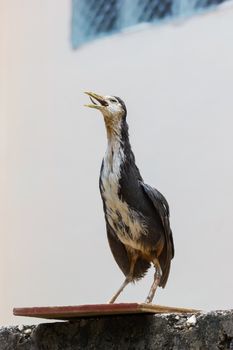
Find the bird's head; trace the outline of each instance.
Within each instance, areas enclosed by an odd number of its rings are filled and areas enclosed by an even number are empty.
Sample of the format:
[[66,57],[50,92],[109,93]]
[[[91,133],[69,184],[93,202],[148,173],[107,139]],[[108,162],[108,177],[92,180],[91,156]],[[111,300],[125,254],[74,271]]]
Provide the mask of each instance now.
[[127,114],[126,107],[124,103],[119,97],[113,96],[102,96],[92,92],[84,92],[90,97],[92,104],[88,104],[84,106],[100,110],[104,117],[105,123],[108,130],[109,131],[113,131],[114,129],[117,133],[118,132],[121,126],[123,120],[125,120]]

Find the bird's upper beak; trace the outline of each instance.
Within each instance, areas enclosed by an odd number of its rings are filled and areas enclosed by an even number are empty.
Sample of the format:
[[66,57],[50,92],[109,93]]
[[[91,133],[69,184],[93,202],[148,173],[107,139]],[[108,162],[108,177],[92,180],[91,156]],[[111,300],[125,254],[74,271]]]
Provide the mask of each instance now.
[[102,110],[101,109],[104,107],[108,106],[108,104],[104,97],[105,96],[102,96],[92,92],[85,92],[85,94],[86,94],[90,97],[92,104],[85,104],[86,107],[94,108]]

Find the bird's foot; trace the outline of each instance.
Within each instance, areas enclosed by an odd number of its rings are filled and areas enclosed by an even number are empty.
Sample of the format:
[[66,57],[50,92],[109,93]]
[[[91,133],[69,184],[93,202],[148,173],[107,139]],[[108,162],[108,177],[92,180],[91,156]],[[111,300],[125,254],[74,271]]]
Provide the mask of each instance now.
[[152,302],[151,298],[148,296],[147,297],[145,301],[146,304],[151,304]]
[[155,291],[150,290],[150,291],[145,301],[146,304],[151,304],[155,293]]

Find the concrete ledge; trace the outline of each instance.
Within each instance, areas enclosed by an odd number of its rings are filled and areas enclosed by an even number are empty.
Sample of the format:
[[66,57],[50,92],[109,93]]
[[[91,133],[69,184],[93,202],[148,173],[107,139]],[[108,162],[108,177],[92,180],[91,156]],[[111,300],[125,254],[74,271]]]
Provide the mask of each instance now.
[[46,323],[35,326],[26,326],[6,327],[0,328],[0,350],[82,350],[89,349],[114,350],[118,349],[123,350],[148,350],[153,349],[196,350],[229,349],[233,350],[233,311],[215,311],[210,313],[194,315],[190,314],[137,315],[109,316],[98,318],[85,318],[70,322],[66,322]]

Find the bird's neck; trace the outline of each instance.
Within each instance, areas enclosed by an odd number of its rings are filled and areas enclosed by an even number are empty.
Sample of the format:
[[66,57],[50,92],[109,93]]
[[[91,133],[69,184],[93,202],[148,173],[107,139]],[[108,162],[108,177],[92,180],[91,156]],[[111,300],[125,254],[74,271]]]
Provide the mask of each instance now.
[[112,156],[120,152],[123,158],[126,159],[132,152],[130,142],[129,143],[128,126],[126,120],[122,120],[121,124],[116,126],[111,125],[111,127],[106,124],[107,137],[108,141],[107,153]]
[[115,168],[120,169],[120,167],[124,162],[133,157],[134,157],[131,148],[129,140],[128,127],[128,126],[125,120],[121,122],[121,124],[114,128],[106,126],[108,142],[107,150],[105,155],[104,162],[106,166],[108,164],[109,168],[113,170],[113,173]]

